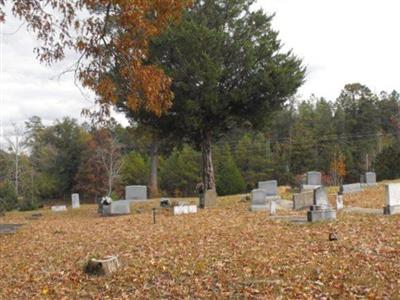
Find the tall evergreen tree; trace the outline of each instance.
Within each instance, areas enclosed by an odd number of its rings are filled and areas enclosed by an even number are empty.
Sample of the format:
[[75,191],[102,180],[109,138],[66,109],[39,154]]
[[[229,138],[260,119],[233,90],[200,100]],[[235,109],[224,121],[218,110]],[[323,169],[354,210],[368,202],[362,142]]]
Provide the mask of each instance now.
[[185,139],[200,149],[202,153],[202,169],[203,181],[207,189],[215,189],[215,179],[211,148],[212,142],[234,126],[246,122],[252,123],[254,127],[261,127],[269,114],[282,106],[289,96],[293,95],[303,82],[305,71],[300,60],[290,52],[286,53],[282,52],[277,32],[273,30],[271,25],[272,17],[267,15],[261,10],[253,11],[254,0],[210,0],[194,2],[192,7],[185,12],[180,25],[170,27],[166,34],[156,40],[152,46],[153,60],[164,68],[166,72],[173,80],[172,89],[175,95],[173,106],[165,116],[168,131]]

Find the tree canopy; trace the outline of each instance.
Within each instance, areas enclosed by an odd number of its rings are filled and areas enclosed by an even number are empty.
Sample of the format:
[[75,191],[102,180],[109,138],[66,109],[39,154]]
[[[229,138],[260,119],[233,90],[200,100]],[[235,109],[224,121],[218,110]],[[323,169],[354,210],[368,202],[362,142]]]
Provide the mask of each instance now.
[[[104,104],[114,104],[121,90],[116,88],[109,71],[115,65],[119,65],[117,76],[124,77],[123,91],[127,98],[127,104],[131,109],[136,110],[142,107],[158,116],[171,106],[173,95],[170,90],[171,79],[157,66],[142,63],[148,58],[148,48],[150,39],[160,34],[170,22],[178,21],[182,9],[189,4],[188,0],[143,1],[139,0],[80,0],[76,1],[64,0],[26,0],[20,1],[0,0],[0,22],[6,21],[5,8],[8,4],[12,14],[26,22],[28,29],[34,33],[41,46],[35,49],[38,57],[44,63],[51,64],[65,58],[67,52],[71,50],[77,52],[80,56],[71,68],[84,86],[94,90],[99,97],[99,101]],[[109,106],[105,105],[103,109],[107,110]]]

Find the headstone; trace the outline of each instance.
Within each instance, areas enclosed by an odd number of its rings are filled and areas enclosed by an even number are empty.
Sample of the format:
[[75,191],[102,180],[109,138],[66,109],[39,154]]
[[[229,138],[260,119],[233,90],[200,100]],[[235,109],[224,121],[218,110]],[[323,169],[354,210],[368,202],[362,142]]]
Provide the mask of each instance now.
[[75,209],[80,207],[80,203],[79,194],[75,193],[74,194],[73,193],[71,197],[72,199],[72,208]]
[[313,171],[309,171],[311,172],[307,172],[307,185],[309,185],[320,186],[322,183],[321,179],[322,177],[321,172]]
[[197,213],[197,206],[195,205],[190,205],[188,209],[189,213]]
[[369,186],[375,186],[377,184],[376,181],[376,173],[374,172],[367,172],[365,175],[365,181],[366,181],[365,183]]
[[398,183],[395,183],[391,184],[387,184],[386,187],[386,205],[384,208],[384,214],[390,215],[395,214],[399,214],[400,212],[400,184]]
[[211,207],[215,207],[217,203],[217,194],[215,190],[207,190],[204,196],[204,208]]
[[332,209],[331,208],[328,201],[328,195],[325,188],[321,187],[314,189],[314,197],[313,204],[310,208],[310,209],[307,213],[307,218],[309,222],[315,222],[319,221],[332,220],[336,219],[336,211]]
[[62,206],[52,206],[51,209],[53,212],[62,212],[67,211],[67,207],[64,205],[60,205]]
[[147,200],[147,188],[146,186],[134,185],[132,186],[126,186],[125,189],[125,200]]
[[197,213],[197,206],[195,205],[184,205],[180,206],[174,206],[174,215],[178,215],[187,214]]
[[256,189],[251,191],[251,211],[266,211],[268,210],[266,196],[265,191],[262,189]]
[[359,183],[355,183],[351,184],[345,184],[341,185],[340,190],[340,194],[353,193],[362,192],[363,190],[362,185]]
[[113,201],[110,205],[103,205],[103,215],[107,216],[118,215],[127,215],[131,213],[130,207],[131,201],[125,200],[121,200],[117,201]]
[[271,180],[269,181],[263,181],[258,183],[258,188],[264,190],[267,197],[268,196],[274,196],[278,195],[278,184],[277,180]]
[[271,200],[269,203],[270,209],[270,215],[275,215],[276,213],[276,204],[275,200]]
[[343,199],[343,195],[339,194],[337,194],[336,199],[336,210],[338,211],[344,208]]
[[293,194],[293,209],[296,210],[308,209],[309,207],[313,205],[314,195],[314,194],[313,190],[305,190],[300,193],[296,194]]
[[304,191],[309,190],[313,190],[321,186],[321,181],[322,176],[320,172],[314,171],[309,171],[311,172],[307,172],[305,176],[305,184],[303,181],[303,184],[301,186],[301,190]]

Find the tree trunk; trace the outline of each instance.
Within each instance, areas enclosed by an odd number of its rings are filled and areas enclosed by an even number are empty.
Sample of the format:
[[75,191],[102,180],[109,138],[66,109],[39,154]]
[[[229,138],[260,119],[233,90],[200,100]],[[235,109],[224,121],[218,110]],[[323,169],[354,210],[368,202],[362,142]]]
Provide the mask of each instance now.
[[203,181],[205,192],[210,189],[216,191],[215,178],[212,158],[211,141],[211,133],[207,131],[204,131],[202,135],[201,147],[202,153],[202,169]]
[[150,197],[155,197],[159,196],[158,181],[158,148],[159,146],[157,138],[154,138],[152,143],[151,146],[150,154],[151,164],[150,176],[149,185],[149,189]]

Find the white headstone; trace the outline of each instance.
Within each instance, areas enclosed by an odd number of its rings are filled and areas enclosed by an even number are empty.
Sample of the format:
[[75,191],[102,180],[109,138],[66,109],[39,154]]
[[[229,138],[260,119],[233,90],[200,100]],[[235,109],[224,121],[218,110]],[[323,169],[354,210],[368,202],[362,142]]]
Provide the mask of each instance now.
[[272,200],[269,202],[270,208],[270,215],[275,215],[276,213],[276,202]]
[[271,180],[269,181],[263,181],[258,183],[258,188],[264,190],[267,197],[268,196],[274,196],[278,194],[278,184],[277,180]]
[[197,213],[197,206],[195,205],[183,205],[179,206],[174,206],[174,215],[179,215],[186,214]]
[[195,205],[190,205],[189,208],[189,213],[197,213],[197,206]]
[[386,187],[386,202],[387,206],[399,206],[400,204],[400,184],[387,184]]
[[67,211],[67,207],[64,205],[60,205],[62,206],[52,206],[51,209],[53,212],[62,212]]
[[337,194],[336,201],[336,209],[339,210],[343,209],[344,208],[343,199],[343,195]]
[[145,186],[134,185],[132,186],[126,186],[125,189],[125,199],[128,200],[147,200],[147,187]]
[[80,202],[79,195],[78,193],[74,193],[74,195],[73,193],[71,197],[72,199],[72,208],[75,209],[80,207]]

